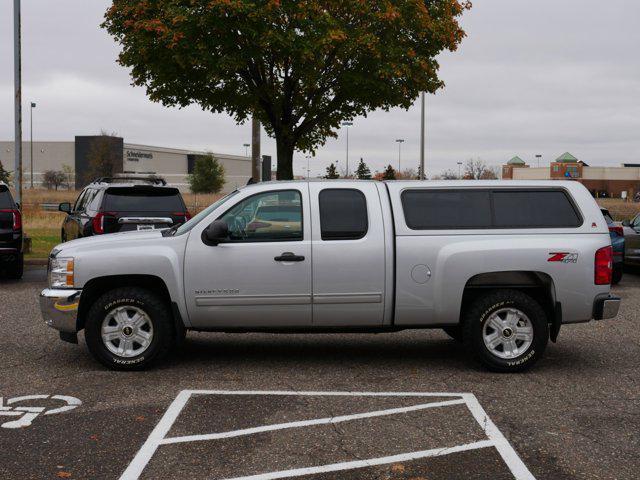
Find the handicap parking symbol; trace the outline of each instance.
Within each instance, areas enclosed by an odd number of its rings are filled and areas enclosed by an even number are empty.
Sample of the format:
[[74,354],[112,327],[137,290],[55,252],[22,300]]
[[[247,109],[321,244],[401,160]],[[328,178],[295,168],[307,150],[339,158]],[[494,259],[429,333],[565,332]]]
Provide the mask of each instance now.
[[[49,395],[37,394],[11,398],[5,401],[0,396],[0,417],[19,417],[0,424],[1,428],[13,429],[29,427],[36,418],[41,415],[51,415],[66,412],[75,409],[83,403],[80,400],[72,396],[60,395]],[[46,406],[42,404],[51,404]]]

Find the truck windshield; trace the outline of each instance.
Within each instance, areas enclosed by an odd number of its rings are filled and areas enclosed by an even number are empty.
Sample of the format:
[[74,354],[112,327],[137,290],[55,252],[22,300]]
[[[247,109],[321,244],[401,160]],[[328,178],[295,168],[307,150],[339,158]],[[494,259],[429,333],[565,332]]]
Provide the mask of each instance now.
[[169,230],[170,233],[175,236],[184,234],[188,232],[198,224],[202,219],[206,218],[209,214],[220,206],[224,203],[229,199],[238,193],[238,190],[235,190],[212,204],[200,212],[196,215],[190,220],[185,223],[180,225],[178,228]]

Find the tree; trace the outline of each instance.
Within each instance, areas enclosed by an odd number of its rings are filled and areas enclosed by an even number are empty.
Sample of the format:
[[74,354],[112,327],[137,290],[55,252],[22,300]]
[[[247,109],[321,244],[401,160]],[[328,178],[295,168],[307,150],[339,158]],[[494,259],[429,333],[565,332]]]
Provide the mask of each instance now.
[[329,167],[326,168],[326,174],[324,178],[327,179],[338,179],[340,176],[337,171],[336,167],[334,163],[331,163]]
[[357,178],[363,180],[368,180],[372,178],[371,172],[369,168],[364,162],[362,158],[360,158],[360,161],[357,168],[355,173],[356,177]]
[[446,50],[455,51],[465,35],[457,20],[471,3],[464,0],[397,0],[385,2],[354,0],[233,0],[113,0],[102,25],[122,47],[117,61],[130,69],[134,85],[144,87],[150,99],[166,106],[185,107],[194,103],[211,112],[226,112],[241,124],[254,115],[261,121],[269,135],[275,137],[277,150],[277,179],[293,179],[293,150],[313,152],[330,137],[335,137],[341,122],[377,109],[409,108],[421,92],[434,93],[444,85],[439,77],[437,55]]
[[66,180],[65,184],[67,189],[71,189],[71,176],[74,172],[73,168],[70,165],[64,164],[62,166],[62,171],[65,175],[66,176]]
[[9,183],[11,179],[11,172],[8,171],[4,169],[4,165],[3,167],[1,160],[0,163],[0,182],[5,182],[3,183],[9,184]]
[[406,169],[399,172],[396,172],[396,179],[401,180],[412,180],[417,179],[419,178],[417,173],[415,169],[409,168]]
[[457,173],[450,169],[448,169],[441,173],[441,174],[434,177],[435,180],[454,180],[459,178],[458,173]]
[[224,185],[225,181],[224,176],[225,172],[224,167],[210,154],[196,158],[193,172],[188,178],[192,193],[216,193],[220,192]]
[[482,159],[478,158],[476,159],[470,159],[465,163],[464,172],[464,179],[476,180],[483,179],[494,179],[498,178],[496,169],[493,167],[489,167]]
[[64,172],[55,170],[46,170],[43,175],[42,185],[49,190],[52,189],[58,190],[58,188],[64,184],[67,178]]
[[396,180],[396,172],[392,166],[388,165],[385,170],[382,177],[383,180]]
[[92,140],[87,156],[88,164],[88,168],[87,172],[89,178],[81,179],[85,183],[99,177],[111,177],[116,173],[122,173],[123,161],[122,156],[115,154],[112,141],[112,137],[118,137],[116,132],[109,133],[103,129],[98,137]]

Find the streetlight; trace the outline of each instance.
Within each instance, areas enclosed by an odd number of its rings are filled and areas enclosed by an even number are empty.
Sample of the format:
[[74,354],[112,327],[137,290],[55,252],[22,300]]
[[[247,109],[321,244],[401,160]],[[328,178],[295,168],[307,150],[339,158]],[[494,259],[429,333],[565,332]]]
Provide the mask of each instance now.
[[30,188],[33,189],[34,187],[33,174],[34,176],[33,167],[33,110],[36,106],[36,103],[32,102],[30,104]]
[[426,180],[425,167],[425,102],[426,104],[425,96],[425,92],[421,92],[421,121],[420,144],[420,171],[419,180]]
[[311,156],[310,155],[306,155],[307,163],[307,181],[310,177],[310,160]]
[[349,126],[353,126],[353,122],[349,121],[343,121],[341,125],[347,127],[346,151],[346,175],[344,176],[348,177],[349,175]]
[[245,157],[248,156],[248,149],[251,145],[248,143],[244,143],[243,145],[245,148]]
[[400,173],[401,169],[401,145],[406,141],[403,139],[398,139],[394,140],[398,143],[398,173]]
[[462,162],[460,161],[457,162],[458,167],[458,171],[459,171],[458,175],[458,179],[461,179],[461,170]]
[[542,157],[542,155],[540,154],[536,154],[535,156],[537,160],[537,166],[539,169],[540,165],[540,160]]

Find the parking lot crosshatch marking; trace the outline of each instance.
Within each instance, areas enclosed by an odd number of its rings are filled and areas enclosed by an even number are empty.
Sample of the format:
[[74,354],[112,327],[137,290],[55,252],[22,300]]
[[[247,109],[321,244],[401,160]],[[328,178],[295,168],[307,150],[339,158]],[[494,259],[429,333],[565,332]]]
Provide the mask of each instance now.
[[[439,456],[484,448],[495,448],[516,480],[536,480],[506,439],[486,413],[472,393],[396,392],[367,392],[255,391],[194,390],[184,390],[179,393],[120,478],[120,480],[137,480],[159,447],[165,445],[199,441],[216,440],[271,431],[315,425],[332,424],[368,418],[399,414],[431,408],[464,404],[488,439],[465,444],[411,452],[375,458],[270,472],[231,478],[226,480],[268,480],[355,469]],[[452,399],[411,406],[332,417],[268,425],[225,432],[175,437],[166,436],[192,396],[196,395],[282,396],[391,397],[404,397],[425,398],[442,397]]]

